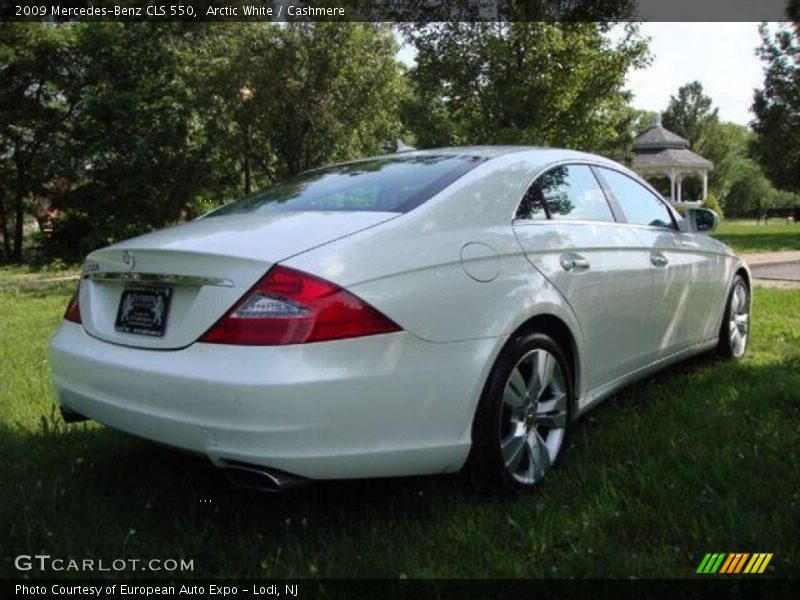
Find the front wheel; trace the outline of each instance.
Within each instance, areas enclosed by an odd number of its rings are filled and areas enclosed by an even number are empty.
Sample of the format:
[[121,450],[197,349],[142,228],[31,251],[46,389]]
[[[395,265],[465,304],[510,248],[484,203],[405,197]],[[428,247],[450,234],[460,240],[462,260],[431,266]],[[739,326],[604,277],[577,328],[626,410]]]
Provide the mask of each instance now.
[[573,392],[571,373],[563,352],[555,340],[543,333],[523,333],[513,338],[505,347],[494,366],[480,401],[473,427],[473,445],[471,465],[478,484],[493,491],[510,492],[523,492],[532,490],[561,456],[566,437],[571,411]]
[[750,291],[745,281],[740,275],[736,275],[728,299],[720,330],[718,349],[720,355],[724,358],[738,359],[744,356],[748,347],[750,327]]

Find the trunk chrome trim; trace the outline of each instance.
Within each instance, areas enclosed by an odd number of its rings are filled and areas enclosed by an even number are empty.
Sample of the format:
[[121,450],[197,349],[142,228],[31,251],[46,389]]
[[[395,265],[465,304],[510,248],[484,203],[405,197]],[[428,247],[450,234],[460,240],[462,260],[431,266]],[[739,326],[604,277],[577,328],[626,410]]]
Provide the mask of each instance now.
[[127,272],[119,272],[106,271],[84,274],[81,278],[101,282],[133,282],[166,284],[180,286],[205,286],[228,287],[235,287],[231,280],[212,277],[182,275],[155,273]]

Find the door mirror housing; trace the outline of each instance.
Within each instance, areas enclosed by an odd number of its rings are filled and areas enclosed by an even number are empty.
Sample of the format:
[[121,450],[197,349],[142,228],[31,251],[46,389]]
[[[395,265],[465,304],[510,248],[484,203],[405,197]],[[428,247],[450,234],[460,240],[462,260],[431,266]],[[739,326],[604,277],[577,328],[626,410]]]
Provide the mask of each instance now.
[[704,208],[690,208],[687,212],[685,221],[688,226],[689,231],[701,233],[709,233],[714,231],[718,227],[720,219],[716,212],[712,210]]

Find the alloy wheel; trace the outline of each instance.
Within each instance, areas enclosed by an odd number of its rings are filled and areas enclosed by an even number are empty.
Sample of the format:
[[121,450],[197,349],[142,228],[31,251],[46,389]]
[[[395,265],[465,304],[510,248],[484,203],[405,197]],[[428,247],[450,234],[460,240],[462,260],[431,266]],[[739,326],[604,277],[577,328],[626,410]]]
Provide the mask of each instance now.
[[729,313],[729,338],[731,351],[734,357],[738,358],[744,355],[747,346],[747,342],[749,331],[749,301],[748,292],[744,284],[740,282],[735,285],[732,295]]
[[542,479],[556,459],[561,448],[566,429],[568,413],[568,390],[563,369],[554,355],[540,347],[530,351],[522,357],[511,371],[503,392],[503,400],[500,418],[500,450],[507,471],[517,482],[530,485]]

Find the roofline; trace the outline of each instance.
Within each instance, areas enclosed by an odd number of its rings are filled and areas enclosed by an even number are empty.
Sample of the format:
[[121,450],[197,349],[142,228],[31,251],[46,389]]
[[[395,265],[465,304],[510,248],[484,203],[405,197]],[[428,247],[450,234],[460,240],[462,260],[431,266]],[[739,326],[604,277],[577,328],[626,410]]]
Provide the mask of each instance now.
[[543,146],[513,145],[474,145],[470,146],[459,146],[428,148],[372,155],[359,158],[328,163],[300,172],[308,173],[327,168],[375,160],[388,159],[397,157],[427,155],[467,156],[484,160],[488,160],[502,156],[517,153],[533,151],[556,151],[583,152],[576,150]]

